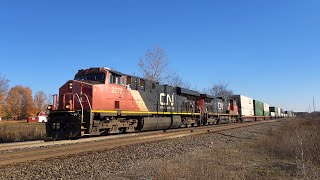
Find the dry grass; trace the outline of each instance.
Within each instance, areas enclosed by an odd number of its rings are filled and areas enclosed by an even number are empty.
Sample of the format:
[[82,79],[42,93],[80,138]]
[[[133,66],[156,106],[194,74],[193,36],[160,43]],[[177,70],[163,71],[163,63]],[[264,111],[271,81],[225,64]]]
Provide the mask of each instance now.
[[260,144],[259,150],[260,149],[271,157],[275,159],[287,160],[294,163],[296,167],[296,171],[297,175],[300,179],[319,179],[320,177],[320,123],[320,116],[307,116],[309,117],[297,118],[289,123],[278,131],[270,131],[268,135]]
[[28,123],[24,121],[18,121],[20,122],[14,121],[2,121],[0,124],[0,143],[17,142],[22,141],[41,140],[45,138],[46,134],[45,128],[45,124],[43,123]]
[[154,179],[167,180],[167,179],[174,180],[178,179],[195,180],[209,179],[220,180],[231,179],[235,180],[252,179],[292,179],[292,177],[281,169],[276,168],[264,167],[264,163],[266,159],[252,154],[252,152],[248,151],[242,146],[238,146],[231,148],[210,150],[199,153],[194,153],[182,160],[174,160],[168,161],[162,164],[159,169],[160,169],[156,175]]
[[239,166],[241,163],[240,158],[239,160],[235,157],[234,150],[220,149],[219,150],[202,152],[200,154],[194,153],[190,155],[184,159],[177,161],[174,160],[163,163],[158,172],[155,179],[165,180],[170,179],[170,180],[181,179],[199,180],[202,179],[245,179],[245,170],[241,169],[241,166]]
[[280,129],[274,130],[269,130],[268,134],[262,139],[239,144],[228,147],[217,148],[200,151],[196,151],[192,154],[185,155],[185,159],[178,158],[167,161],[158,167],[157,173],[154,179],[220,179],[233,179],[237,180],[244,179],[320,179],[320,135],[320,117],[308,118],[298,118],[290,122]]

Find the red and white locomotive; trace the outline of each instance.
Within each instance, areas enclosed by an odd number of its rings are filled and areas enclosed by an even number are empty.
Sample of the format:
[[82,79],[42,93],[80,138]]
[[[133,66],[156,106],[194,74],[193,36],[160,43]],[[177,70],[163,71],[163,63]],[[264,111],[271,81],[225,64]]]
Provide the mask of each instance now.
[[137,77],[128,75],[106,68],[92,68],[79,70],[73,80],[67,81],[59,90],[59,95],[54,95],[54,103],[47,108],[50,110],[48,121],[46,124],[47,136],[55,139],[76,138],[89,135],[100,135],[113,133],[143,131],[195,126],[208,125],[217,123],[221,120],[236,121],[238,117],[238,108],[235,100],[228,98],[218,98],[191,90],[179,87],[173,87]]

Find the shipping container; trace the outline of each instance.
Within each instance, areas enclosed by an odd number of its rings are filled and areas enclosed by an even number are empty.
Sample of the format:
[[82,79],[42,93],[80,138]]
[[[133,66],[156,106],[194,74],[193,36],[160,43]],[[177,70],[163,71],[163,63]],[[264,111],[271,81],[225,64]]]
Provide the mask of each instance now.
[[277,116],[279,116],[280,118],[281,114],[281,108],[277,108]]
[[276,116],[275,112],[270,112],[270,116],[272,117],[276,117]]
[[242,116],[254,116],[254,107],[253,100],[252,98],[241,95],[232,95],[234,96],[230,96],[237,101],[239,113]]
[[263,116],[264,112],[264,108],[263,103],[257,100],[253,100],[254,108],[254,115],[257,116]]
[[[269,110],[270,110],[270,114],[273,113],[273,117],[278,117],[279,116],[278,112],[278,108],[276,107],[270,107]],[[272,115],[271,114],[271,116],[272,116]]]
[[285,111],[285,114],[287,114],[287,117],[292,117],[293,115],[291,111]]
[[262,111],[264,111],[263,115],[266,116],[270,116],[270,113],[269,106],[270,108],[269,104],[263,103],[264,110]]

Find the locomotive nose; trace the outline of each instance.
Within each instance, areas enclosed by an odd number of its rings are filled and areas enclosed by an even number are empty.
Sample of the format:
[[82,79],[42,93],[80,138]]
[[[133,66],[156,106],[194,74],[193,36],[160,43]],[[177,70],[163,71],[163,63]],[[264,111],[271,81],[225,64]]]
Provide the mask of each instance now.
[[88,83],[76,80],[68,80],[59,90],[59,107],[64,110],[70,111],[77,110],[87,110],[91,109],[90,107],[92,106],[91,101],[93,85]]

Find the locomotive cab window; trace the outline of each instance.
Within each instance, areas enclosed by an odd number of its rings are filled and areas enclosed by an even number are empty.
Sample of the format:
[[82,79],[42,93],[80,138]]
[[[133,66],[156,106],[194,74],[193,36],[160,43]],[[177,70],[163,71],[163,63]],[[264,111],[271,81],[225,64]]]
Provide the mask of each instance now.
[[[122,76],[110,73],[110,81],[109,82],[113,84],[117,84],[121,85],[122,84],[121,80],[122,82],[121,77]],[[124,81],[123,79],[123,83],[124,85]]]
[[124,87],[125,83],[125,78],[123,77],[121,77],[121,85],[123,85]]
[[77,80],[82,81],[86,81],[100,83],[105,83],[105,77],[106,79],[105,73],[101,73],[91,72],[92,73],[82,74],[77,74],[74,79]]
[[120,76],[117,76],[116,79],[116,84],[120,84]]

